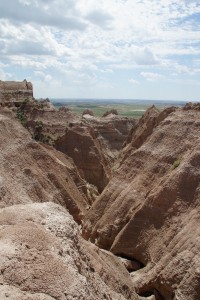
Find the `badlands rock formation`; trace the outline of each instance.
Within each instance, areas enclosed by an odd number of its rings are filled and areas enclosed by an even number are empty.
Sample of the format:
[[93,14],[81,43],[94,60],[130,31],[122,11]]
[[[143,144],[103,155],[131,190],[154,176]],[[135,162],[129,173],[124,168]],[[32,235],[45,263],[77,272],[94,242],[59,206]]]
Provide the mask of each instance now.
[[111,175],[111,170],[113,163],[117,157],[122,146],[127,137],[129,130],[136,124],[135,120],[129,118],[110,115],[105,118],[96,118],[92,116],[86,110],[82,118],[77,115],[66,108],[55,109],[48,100],[44,101],[33,101],[23,103],[17,112],[20,119],[29,130],[35,139],[52,145],[58,150],[66,154],[72,158],[78,169],[82,177],[91,184],[97,187],[99,192],[101,192],[107,184]]
[[65,134],[56,140],[55,145],[56,149],[63,152],[72,157],[82,177],[86,179],[90,183],[96,186],[100,193],[104,188],[108,182],[110,174],[110,168],[108,163],[103,153],[102,149],[101,144],[98,139],[96,139],[93,128],[84,125],[74,124],[72,128],[66,129]]
[[139,299],[134,291],[132,282],[128,272],[120,261],[113,255],[85,241],[80,237],[78,225],[74,221],[67,211],[59,205],[52,203],[33,203],[35,204],[16,205],[6,208],[0,210],[0,299],[25,300],[70,300],[74,299],[101,300],[123,300],[128,299],[135,300]]
[[130,131],[131,130],[136,127],[137,120],[126,117],[122,117],[116,114],[113,114],[111,109],[111,113],[107,113],[105,117],[99,118],[93,118],[86,116],[83,117],[87,122],[94,130],[95,135],[100,142],[102,146],[102,150],[111,167],[115,161],[118,157],[119,153],[122,149],[124,142],[125,142]]
[[89,207],[88,198],[83,191],[87,186],[70,158],[55,149],[51,146],[34,141],[29,133],[16,118],[15,113],[3,107],[0,111],[0,158],[1,162],[0,183],[0,257],[0,299],[26,300],[30,299],[39,300],[89,299],[93,300],[110,299],[122,300],[129,299],[139,299],[136,293],[130,276],[123,263],[115,256],[82,239],[80,235],[80,229],[73,219],[80,223],[82,218]]
[[[81,118],[66,108],[56,110],[48,100],[38,101],[25,99],[19,103],[17,97],[1,104],[0,115],[0,287],[0,299],[27,300],[69,300],[73,299],[106,300],[144,299],[153,300],[199,300],[200,294],[200,142],[200,105],[189,103],[183,108],[168,108],[160,113],[153,105],[137,123],[110,113],[100,120],[87,113]],[[85,179],[96,185],[102,194],[95,200],[91,195],[95,190]],[[12,109],[4,108],[11,105]]]
[[28,103],[21,109],[26,119],[26,126],[32,134],[35,139],[52,144],[55,148],[71,157],[76,165],[82,177],[86,179],[91,184],[95,185],[101,192],[107,183],[110,173],[110,167],[102,151],[100,142],[96,139],[93,128],[89,125],[84,123],[79,116],[69,110],[61,108],[58,111],[47,102],[42,104],[37,101],[33,103]]
[[87,299],[91,300],[112,299],[120,300],[131,299],[139,299],[136,293],[130,276],[123,263],[115,256],[82,239],[80,235],[80,229],[73,219],[80,223],[82,217],[88,208],[87,199],[79,186],[81,179],[72,161],[62,153],[57,151],[50,146],[40,144],[34,141],[27,130],[13,116],[12,110],[0,109],[0,158],[1,162],[0,183],[0,258],[0,299],[27,300],[54,300]]
[[77,221],[80,221],[85,212],[88,207],[88,201],[82,190],[76,186],[83,186],[83,181],[77,171],[72,161],[62,153],[58,152],[51,147],[39,144],[32,139],[28,131],[15,119],[11,113],[7,116],[5,110],[0,112],[0,160],[1,164],[0,181],[0,207],[4,207],[9,205],[36,202],[43,202],[52,201],[60,204],[67,208]]
[[33,88],[31,82],[28,82],[25,80],[21,82],[11,81],[1,81],[0,79],[0,104],[9,105],[10,105],[13,103],[19,103],[23,101],[25,99],[32,100],[33,98]]
[[61,151],[72,157],[81,175],[90,183],[96,186],[101,193],[107,184],[111,175],[111,169],[128,134],[128,131],[136,124],[136,120],[131,120],[127,118],[112,115],[105,118],[96,118],[89,115],[84,115],[81,122],[76,122],[66,129],[65,134],[55,141],[55,148]]
[[159,114],[154,108],[150,109],[139,123],[137,128],[132,134],[132,139],[124,150],[117,170],[102,194],[85,217],[84,228],[84,236],[103,248],[109,250],[119,256],[131,259],[140,265],[140,270],[131,273],[132,279],[139,295],[147,297],[151,295],[158,299],[179,299],[183,300],[190,299],[199,299],[200,293],[200,242],[199,238],[200,234],[200,114],[199,105],[191,105],[181,109],[169,109]]

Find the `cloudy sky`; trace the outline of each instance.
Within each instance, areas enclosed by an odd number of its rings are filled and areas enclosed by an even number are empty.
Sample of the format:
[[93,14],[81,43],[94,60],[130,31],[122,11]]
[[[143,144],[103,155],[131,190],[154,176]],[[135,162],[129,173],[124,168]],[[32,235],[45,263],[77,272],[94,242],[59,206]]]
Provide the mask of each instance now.
[[21,80],[26,79],[34,82],[34,97],[65,98],[114,98],[147,99],[200,100],[200,0],[76,0],[0,0],[0,80]]

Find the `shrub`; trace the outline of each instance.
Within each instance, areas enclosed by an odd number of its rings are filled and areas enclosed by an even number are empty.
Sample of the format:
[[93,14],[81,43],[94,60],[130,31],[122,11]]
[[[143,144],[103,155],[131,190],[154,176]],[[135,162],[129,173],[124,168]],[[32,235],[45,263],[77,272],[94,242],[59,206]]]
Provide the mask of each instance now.
[[36,121],[35,124],[35,126],[34,139],[38,141],[41,140],[42,137],[43,123],[42,121]]
[[181,159],[178,159],[174,161],[173,165],[173,169],[177,168],[180,164],[181,163]]
[[26,117],[23,111],[19,108],[18,110],[17,108],[16,116],[17,118],[24,127],[27,121]]

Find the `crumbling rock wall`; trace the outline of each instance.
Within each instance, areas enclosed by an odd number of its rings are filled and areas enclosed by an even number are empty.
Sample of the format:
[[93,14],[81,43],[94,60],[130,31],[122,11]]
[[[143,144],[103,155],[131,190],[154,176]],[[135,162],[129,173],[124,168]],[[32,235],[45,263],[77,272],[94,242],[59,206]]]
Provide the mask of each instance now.
[[[200,112],[197,105],[191,105],[181,109],[177,109],[169,113],[163,112],[155,118],[154,126],[150,129],[151,133],[142,138],[144,131],[139,134],[139,130],[132,135],[132,139],[125,149],[119,166],[106,188],[85,217],[83,234],[88,239],[120,256],[129,258],[141,264],[141,269],[131,273],[132,279],[139,295],[146,297],[154,295],[155,299],[179,299],[183,300],[192,299],[198,300],[200,293],[200,276],[199,272],[200,266],[200,243],[199,239],[200,233],[200,122]],[[162,117],[162,122],[155,121]],[[145,128],[145,122],[143,118],[143,128]],[[153,109],[153,119],[156,114]],[[146,122],[151,120],[148,116]]]
[[68,212],[60,206],[53,203],[33,203],[35,204],[17,205],[0,210],[0,254],[1,258],[0,263],[0,293],[1,299],[30,300],[51,300],[55,299],[62,300],[77,300],[81,299],[94,300],[109,300],[113,299],[120,300],[135,300],[139,299],[135,293],[131,279],[125,268],[118,258],[111,254],[104,251],[85,241],[81,238],[78,226]]
[[8,105],[9,104],[22,102],[27,99],[30,100],[34,99],[33,98],[33,90],[32,83],[25,80],[21,82],[11,81],[1,81],[0,79],[0,103]]
[[[10,206],[14,204],[22,203],[41,202],[53,201],[62,205],[67,208],[74,217],[76,221],[80,222],[88,207],[88,201],[81,188],[76,187],[83,184],[78,172],[71,159],[49,146],[42,145],[34,141],[27,130],[16,120],[10,116],[6,116],[0,113],[0,162],[1,166],[0,173],[0,207]],[[76,177],[76,185],[74,180]]]
[[25,125],[29,130],[34,138],[39,141],[46,142],[54,146],[57,150],[61,151],[71,157],[76,165],[82,177],[91,184],[96,186],[100,193],[107,184],[112,171],[112,166],[117,157],[122,146],[128,134],[130,128],[136,124],[136,120],[124,117],[114,115],[110,115],[104,118],[96,118],[93,116],[86,114],[82,118],[68,109],[65,108],[55,109],[49,102],[33,101],[25,104],[21,109],[26,121]]
[[98,188],[99,192],[101,192],[107,184],[109,180],[110,172],[111,174],[110,167],[103,153],[101,145],[95,137],[94,132],[92,128],[88,126],[80,126],[75,124],[72,128],[67,129],[64,135],[55,141],[55,146],[58,150],[63,152],[72,157],[82,177],[86,179],[90,183],[94,185]]

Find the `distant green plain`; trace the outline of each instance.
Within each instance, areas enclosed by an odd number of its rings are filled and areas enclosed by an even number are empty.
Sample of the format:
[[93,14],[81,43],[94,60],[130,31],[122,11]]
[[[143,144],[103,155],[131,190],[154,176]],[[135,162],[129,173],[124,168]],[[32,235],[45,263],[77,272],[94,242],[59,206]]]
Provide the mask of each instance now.
[[[149,106],[143,106],[139,107],[136,105],[130,105],[132,104],[124,105],[117,104],[113,105],[96,105],[90,104],[86,103],[88,104],[66,105],[64,106],[66,106],[79,115],[83,115],[82,114],[85,109],[90,109],[94,114],[94,116],[99,117],[100,117],[106,112],[112,109],[116,109],[119,115],[121,116],[125,116],[135,118],[139,118],[144,114],[146,110]],[[159,107],[159,110],[162,110],[164,107],[163,108]]]
[[116,109],[119,115],[124,116],[136,118],[140,118],[144,113],[146,111],[147,107],[143,106],[139,107],[135,105],[128,104],[124,105],[119,104],[109,105],[103,105],[83,104],[79,104],[75,106],[69,106],[72,110],[73,111],[80,115],[82,115],[82,114],[85,109],[89,109],[92,110],[95,116],[100,117],[106,112],[112,109]]
[[[118,115],[123,116],[135,118],[140,118],[145,112],[149,107],[153,105],[154,104],[149,101],[141,101],[141,103],[137,102],[129,103],[121,103],[117,102],[113,103],[112,101],[95,101],[97,102],[82,101],[74,102],[76,101],[65,102],[53,101],[53,103],[56,107],[65,106],[79,115],[82,115],[83,111],[87,109],[91,110],[96,117],[100,117],[106,112],[112,109],[116,109],[118,113]],[[171,103],[165,103],[160,101],[160,102],[155,103],[155,105],[160,111],[167,107],[171,106]],[[174,105],[178,106],[182,106],[182,104],[178,103],[174,103]]]

